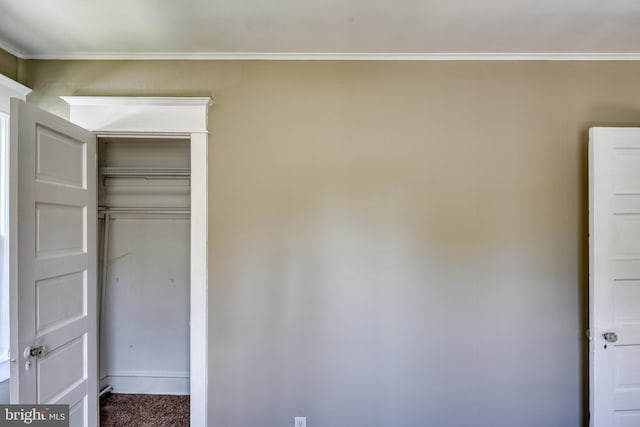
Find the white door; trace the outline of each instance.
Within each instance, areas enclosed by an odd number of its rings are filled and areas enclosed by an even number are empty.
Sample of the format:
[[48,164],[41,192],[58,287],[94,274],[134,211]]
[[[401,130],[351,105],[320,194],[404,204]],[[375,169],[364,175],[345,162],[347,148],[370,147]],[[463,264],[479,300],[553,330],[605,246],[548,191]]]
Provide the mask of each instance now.
[[12,99],[11,108],[10,234],[11,330],[11,398],[13,403],[58,403],[70,405],[71,426],[95,427],[97,423],[96,258],[96,208],[95,137],[88,131],[16,99]]
[[591,427],[640,427],[640,128],[592,128],[590,132],[589,163],[589,225],[590,267],[589,271],[590,381],[590,401]]

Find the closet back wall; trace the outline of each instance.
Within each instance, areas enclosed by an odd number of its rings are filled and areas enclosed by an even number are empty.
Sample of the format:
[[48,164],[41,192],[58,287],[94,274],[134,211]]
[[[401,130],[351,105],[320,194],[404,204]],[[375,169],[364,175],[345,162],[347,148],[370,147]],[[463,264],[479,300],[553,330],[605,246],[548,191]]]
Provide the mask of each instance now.
[[111,385],[115,393],[189,394],[189,239],[190,221],[186,219],[152,219],[119,217],[111,220],[108,278],[105,306],[105,320],[103,336],[103,358],[104,364],[101,374],[105,379],[102,383]]
[[[102,340],[101,386],[111,385],[115,393],[188,394],[190,374],[189,357],[190,285],[189,281],[190,255],[189,251],[190,221],[188,214],[174,214],[178,210],[190,210],[190,177],[173,174],[188,172],[190,164],[190,143],[186,140],[126,138],[100,138],[98,145],[99,184],[98,205],[111,209],[108,232],[107,269]],[[133,209],[137,213],[119,213],[118,209]],[[160,211],[167,208],[172,210],[171,214],[150,213]]]
[[294,416],[307,416],[310,427],[407,425],[521,427],[576,427],[584,425],[586,402],[586,152],[589,125],[640,125],[640,62],[564,62],[96,61],[27,61],[27,84],[35,90],[30,101],[64,116],[68,114],[58,95],[212,96],[217,104],[210,110],[209,193],[209,426],[290,426]]

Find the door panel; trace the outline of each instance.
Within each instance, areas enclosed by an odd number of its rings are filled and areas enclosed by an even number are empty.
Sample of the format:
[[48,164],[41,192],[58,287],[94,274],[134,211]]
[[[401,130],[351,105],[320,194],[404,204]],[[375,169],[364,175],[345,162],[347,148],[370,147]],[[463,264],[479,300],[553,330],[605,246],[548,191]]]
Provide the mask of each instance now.
[[[11,266],[12,306],[11,340],[12,366],[11,376],[12,398],[13,403],[65,403],[72,408],[72,425],[97,426],[96,257],[96,199],[95,138],[91,133],[60,118],[17,100],[11,100],[11,148],[17,157],[12,158],[18,170],[12,171],[11,197],[18,207],[11,219],[12,237],[15,241]],[[29,348],[44,347],[43,355],[29,354]]]
[[[589,180],[590,250],[590,332],[592,339],[590,343],[590,399],[591,427],[622,426],[640,426],[640,346],[640,129],[626,128],[593,128],[590,132]],[[607,338],[606,333],[614,333]]]
[[48,354],[46,358],[37,360],[38,376],[38,401],[43,402],[58,403],[64,395],[66,390],[73,389],[83,384],[86,380],[86,361],[83,354],[86,343],[86,334],[60,346]]
[[36,148],[36,176],[39,182],[44,182],[64,184],[81,188],[86,188],[87,180],[87,172],[84,160],[86,157],[86,145],[81,141],[73,140],[62,134],[55,132],[48,128],[38,127],[38,136]]
[[83,427],[83,423],[87,413],[87,406],[86,402],[88,397],[84,396],[86,397],[82,399],[77,403],[70,407],[70,417],[69,415],[70,420],[69,427]]
[[36,333],[43,334],[64,324],[73,320],[78,319],[86,315],[85,305],[86,295],[86,282],[83,271],[74,273],[36,281]]
[[614,427],[636,427],[640,426],[640,411],[633,411],[626,413],[620,413],[616,414]]

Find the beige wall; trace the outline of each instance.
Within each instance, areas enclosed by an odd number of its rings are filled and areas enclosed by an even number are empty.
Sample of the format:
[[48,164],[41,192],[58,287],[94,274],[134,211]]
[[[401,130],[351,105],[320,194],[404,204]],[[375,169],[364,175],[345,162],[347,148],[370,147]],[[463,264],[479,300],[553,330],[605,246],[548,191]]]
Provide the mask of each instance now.
[[310,427],[430,425],[434,426],[563,427],[583,425],[585,409],[586,248],[586,150],[589,125],[640,125],[640,63],[470,62],[118,62],[29,61],[26,83],[35,90],[29,100],[64,116],[69,113],[58,95],[211,95],[217,103],[210,113],[210,412],[211,426],[290,426],[295,415],[308,416]]
[[0,73],[14,80],[18,79],[17,78],[18,59],[11,54],[1,49],[0,50]]

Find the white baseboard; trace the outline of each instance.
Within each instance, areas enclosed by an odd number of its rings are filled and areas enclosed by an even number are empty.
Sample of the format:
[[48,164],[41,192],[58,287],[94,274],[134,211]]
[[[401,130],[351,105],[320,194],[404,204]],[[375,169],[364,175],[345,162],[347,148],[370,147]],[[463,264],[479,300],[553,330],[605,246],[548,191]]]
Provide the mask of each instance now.
[[141,394],[162,394],[185,395],[190,394],[190,377],[184,373],[176,373],[168,372],[164,373],[154,372],[119,372],[115,373],[108,373],[106,377],[101,380],[100,388],[110,384],[113,388],[112,393]]

